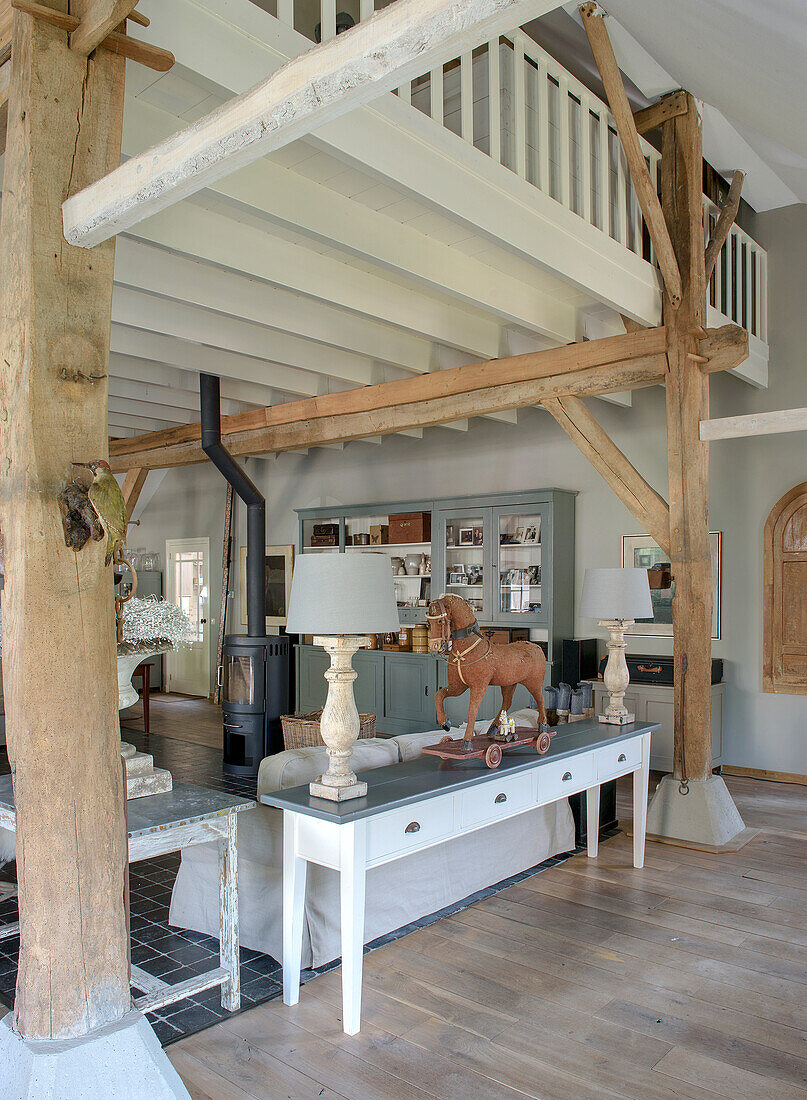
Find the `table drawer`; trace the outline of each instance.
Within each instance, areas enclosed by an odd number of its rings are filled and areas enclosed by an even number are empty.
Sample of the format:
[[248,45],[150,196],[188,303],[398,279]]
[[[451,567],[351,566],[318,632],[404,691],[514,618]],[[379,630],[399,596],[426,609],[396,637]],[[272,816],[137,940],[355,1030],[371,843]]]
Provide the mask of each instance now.
[[462,792],[459,801],[460,828],[465,829],[511,815],[529,807],[532,801],[533,777],[528,773],[503,778],[497,781],[493,780]]
[[428,846],[432,842],[448,837],[452,833],[454,824],[454,796],[427,799],[420,803],[371,818],[368,823],[367,848],[367,860],[374,861],[391,854],[404,854],[408,851]]
[[546,764],[538,768],[538,802],[541,803],[585,789],[595,784],[595,770],[593,754],[589,753],[559,761]]
[[632,741],[621,742],[598,749],[596,753],[596,774],[599,781],[623,774],[641,764],[641,741],[637,739]]

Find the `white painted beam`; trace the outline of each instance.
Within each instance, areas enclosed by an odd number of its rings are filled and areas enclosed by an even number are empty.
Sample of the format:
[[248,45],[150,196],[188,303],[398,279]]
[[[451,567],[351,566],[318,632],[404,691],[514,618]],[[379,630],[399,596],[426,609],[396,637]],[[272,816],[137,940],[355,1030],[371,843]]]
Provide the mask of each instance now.
[[[199,387],[198,371],[171,366],[162,362],[113,351],[110,356],[110,379],[125,380],[168,388],[185,393],[198,401]],[[283,396],[274,388],[259,383],[226,378],[221,378],[221,398],[262,407],[281,402]]]
[[279,71],[167,141],[120,166],[114,172],[67,199],[63,206],[65,236],[69,243],[89,248],[209,185],[224,176],[356,108],[500,32],[512,29],[554,7],[553,0],[452,0],[398,0],[368,20],[315,49],[293,58]]
[[807,430],[807,408],[796,408],[784,410],[756,413],[700,421],[700,440],[707,441],[803,431]]

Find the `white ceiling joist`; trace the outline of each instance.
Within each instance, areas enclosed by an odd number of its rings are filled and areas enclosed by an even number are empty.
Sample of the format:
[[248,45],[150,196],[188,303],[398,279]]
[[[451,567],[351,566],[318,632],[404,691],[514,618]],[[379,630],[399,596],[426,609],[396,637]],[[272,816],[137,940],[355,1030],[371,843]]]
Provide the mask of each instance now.
[[[456,250],[442,242],[273,161],[267,157],[212,185],[210,190],[232,205],[233,201],[266,222],[270,233],[272,224],[298,232],[317,242],[325,243],[477,309],[496,314],[506,323],[515,323],[546,335],[558,344],[575,340],[575,305],[506,272],[492,270],[491,266],[468,255],[459,256]],[[171,134],[183,120],[136,99],[127,108],[125,142],[126,151],[140,150],[154,135]],[[227,215],[227,205],[217,208]]]
[[492,358],[499,354],[499,326],[494,320],[453,305],[444,298],[399,285],[379,276],[303,248],[212,211],[202,209],[193,202],[185,202],[137,227],[133,232],[136,237],[189,256],[259,278],[278,286],[375,320],[383,319],[402,330],[454,347],[481,358]]
[[89,248],[314,129],[374,99],[491,36],[524,23],[555,6],[551,0],[445,0],[399,0],[350,30],[295,58],[254,87],[147,152],[128,161],[107,176],[67,199],[63,206],[65,237],[72,244]]

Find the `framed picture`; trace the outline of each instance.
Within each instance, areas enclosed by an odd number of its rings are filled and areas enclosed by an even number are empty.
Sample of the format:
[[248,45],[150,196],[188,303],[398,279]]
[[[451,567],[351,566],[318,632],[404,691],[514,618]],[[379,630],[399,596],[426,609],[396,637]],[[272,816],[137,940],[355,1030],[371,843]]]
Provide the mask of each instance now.
[[453,524],[448,524],[446,527],[446,547],[454,547],[456,544],[456,531]]
[[[675,589],[674,579],[669,588],[650,590],[654,613],[653,620],[637,620],[634,626],[626,627],[626,633],[633,635],[673,637],[672,605]],[[622,568],[651,568],[656,565],[669,562],[669,557],[648,534],[622,536]],[[721,598],[722,594],[721,571],[722,537],[721,532],[709,532],[712,562],[712,640],[718,640],[721,636]]]
[[[284,626],[286,622],[287,610],[292,578],[294,549],[293,545],[265,546],[265,609],[267,626]],[[242,625],[247,625],[246,572],[246,546],[241,546],[240,551],[240,608]]]
[[453,571],[449,573],[448,582],[449,585],[463,585],[467,583],[467,577],[465,573],[461,571]]
[[474,527],[459,528],[459,545],[464,546],[473,545],[474,541]]
[[525,535],[526,529],[523,525],[516,528],[515,537],[515,541],[518,543],[523,543],[525,540]]
[[526,525],[524,529],[524,535],[523,542],[529,544],[534,544],[538,542],[540,537],[540,518],[534,524]]
[[473,544],[476,546],[483,546],[483,528],[480,524],[480,526],[474,526],[473,531]]

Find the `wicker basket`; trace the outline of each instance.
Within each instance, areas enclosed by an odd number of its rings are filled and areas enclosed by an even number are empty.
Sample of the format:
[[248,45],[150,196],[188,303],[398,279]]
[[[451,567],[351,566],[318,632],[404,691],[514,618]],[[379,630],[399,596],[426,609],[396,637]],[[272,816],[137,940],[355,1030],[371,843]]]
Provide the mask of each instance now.
[[[324,745],[320,730],[321,709],[304,715],[289,715],[281,716],[281,720],[285,749],[292,749]],[[374,738],[376,732],[375,728],[376,716],[372,714],[360,714],[359,738]]]

